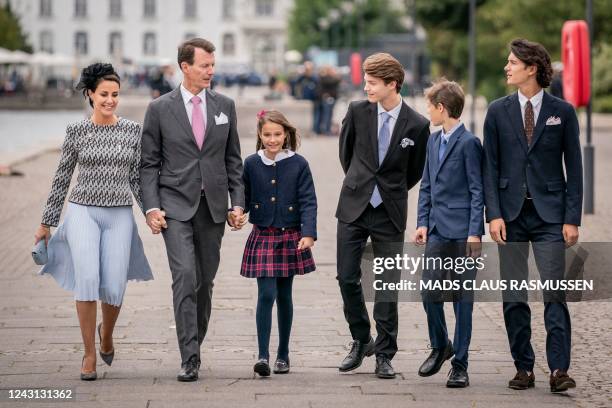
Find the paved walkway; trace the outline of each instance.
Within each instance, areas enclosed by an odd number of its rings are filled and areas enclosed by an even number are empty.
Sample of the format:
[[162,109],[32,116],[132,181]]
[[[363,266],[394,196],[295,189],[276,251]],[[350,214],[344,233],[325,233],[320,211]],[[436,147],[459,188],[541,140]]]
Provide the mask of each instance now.
[[[29,251],[59,154],[47,153],[18,167],[26,176],[0,179],[0,389],[43,387],[74,387],[79,407],[258,407],[373,407],[437,407],[446,403],[456,407],[611,407],[612,303],[570,304],[573,320],[573,364],[571,372],[579,387],[566,395],[553,395],[549,392],[541,305],[533,304],[536,388],[521,392],[507,389],[507,381],[514,373],[499,304],[483,303],[476,304],[470,359],[471,388],[453,391],[444,387],[448,362],[437,376],[424,379],[415,373],[428,352],[425,316],[420,303],[400,304],[399,352],[393,362],[399,374],[395,380],[379,380],[373,375],[374,361],[371,357],[356,372],[340,375],[336,367],[345,354],[350,337],[343,315],[339,291],[335,277],[335,206],[342,177],[337,160],[337,141],[333,138],[307,138],[301,151],[311,162],[319,200],[319,239],[314,250],[319,271],[305,277],[297,277],[294,287],[295,312],[291,346],[292,374],[265,379],[253,378],[252,368],[256,355],[256,331],[255,324],[256,282],[239,276],[238,271],[248,230],[225,233],[221,265],[216,282],[210,331],[203,346],[201,378],[197,383],[179,383],[174,379],[180,364],[171,301],[170,277],[162,237],[150,235],[140,214],[136,217],[156,279],[149,283],[130,283],[115,335],[116,357],[112,368],[98,364],[99,380],[89,384],[77,380],[83,350],[72,296],[59,288],[51,278],[37,276]],[[600,135],[598,142],[597,181],[597,216],[585,217],[584,240],[609,240],[612,235],[612,206],[608,205],[612,194],[604,176],[612,173],[612,163],[603,159],[612,156],[612,142]],[[23,407],[63,406],[68,403],[16,402],[3,401],[0,406]],[[416,193],[409,197],[409,232],[414,226]],[[243,150],[250,153],[254,139],[244,139]],[[448,324],[453,325],[452,310],[447,307]],[[272,336],[272,351],[278,339]]]

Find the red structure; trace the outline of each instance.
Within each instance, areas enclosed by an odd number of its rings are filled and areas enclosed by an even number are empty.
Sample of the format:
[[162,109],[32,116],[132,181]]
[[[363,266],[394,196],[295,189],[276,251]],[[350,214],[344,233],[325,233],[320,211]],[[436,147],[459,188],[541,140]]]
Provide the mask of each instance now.
[[562,31],[562,48],[563,76],[563,90],[564,98],[576,108],[588,105],[590,97],[590,43],[588,26],[585,20],[573,20],[565,22]]
[[354,86],[360,86],[362,82],[363,77],[362,72],[362,59],[360,53],[352,53],[350,57],[351,81]]

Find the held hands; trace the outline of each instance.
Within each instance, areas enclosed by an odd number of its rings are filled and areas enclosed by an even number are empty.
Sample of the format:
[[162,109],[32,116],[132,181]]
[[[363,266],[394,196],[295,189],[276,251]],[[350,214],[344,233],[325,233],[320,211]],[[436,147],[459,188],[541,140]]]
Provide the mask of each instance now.
[[427,240],[427,236],[428,228],[426,227],[418,227],[413,238],[413,241],[415,244],[420,246],[426,244]]
[[233,211],[228,211],[227,216],[227,220],[228,224],[232,227],[231,231],[236,231],[241,229],[247,222],[247,215],[244,213],[242,208],[238,207],[234,207]]
[[564,224],[563,227],[563,235],[565,243],[568,248],[574,245],[575,245],[578,240],[579,236],[578,226],[570,224]]
[[314,246],[314,239],[311,237],[305,237],[301,238],[298,244],[298,250],[305,250]]
[[489,226],[489,230],[492,240],[496,242],[501,245],[505,245],[506,237],[506,228],[504,220],[501,218],[497,218],[490,221]]
[[50,229],[51,228],[43,224],[39,225],[35,232],[35,239],[34,244],[38,243],[41,239],[45,239],[45,244],[48,245],[48,242],[51,236]]
[[159,234],[162,228],[167,228],[167,224],[165,218],[166,213],[161,210],[155,210],[146,214],[146,223],[150,228],[153,234]]

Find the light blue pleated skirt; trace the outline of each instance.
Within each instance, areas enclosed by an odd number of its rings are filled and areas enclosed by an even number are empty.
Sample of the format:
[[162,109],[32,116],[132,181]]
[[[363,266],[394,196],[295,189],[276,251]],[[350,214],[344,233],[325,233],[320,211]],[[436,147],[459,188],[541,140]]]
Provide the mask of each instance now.
[[121,306],[128,280],[146,281],[154,278],[144,252],[143,245],[138,233],[131,206],[107,207],[87,206],[69,202],[64,220],[59,226],[48,243],[48,261],[38,274],[50,274],[62,288],[74,292],[74,299],[80,301],[94,301],[99,300],[110,305]]

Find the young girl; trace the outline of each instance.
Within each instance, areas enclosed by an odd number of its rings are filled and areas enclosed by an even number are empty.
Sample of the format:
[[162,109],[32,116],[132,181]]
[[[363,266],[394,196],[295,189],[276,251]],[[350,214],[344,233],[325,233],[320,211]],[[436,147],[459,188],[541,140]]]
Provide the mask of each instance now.
[[290,368],[288,347],[293,315],[292,294],[293,277],[315,271],[315,264],[310,250],[316,239],[316,215],[317,207],[315,191],[310,169],[305,158],[295,153],[299,143],[296,128],[289,123],[283,114],[277,111],[261,111],[257,116],[257,153],[250,156],[245,160],[243,177],[245,186],[246,210],[253,228],[245,247],[241,271],[242,277],[257,278],[258,296],[256,315],[259,355],[253,370],[261,376],[270,376],[269,346],[273,305],[276,299],[278,315],[279,345],[273,371],[277,374],[288,373]]

